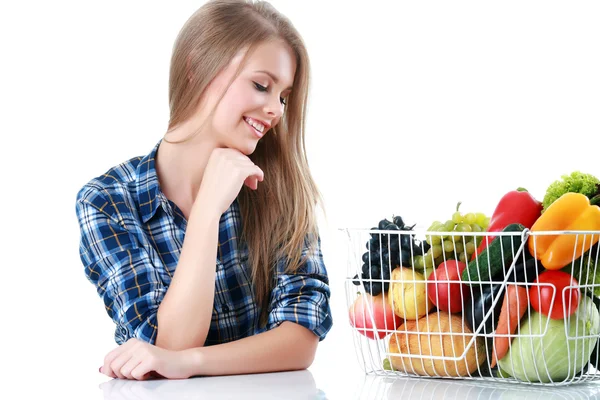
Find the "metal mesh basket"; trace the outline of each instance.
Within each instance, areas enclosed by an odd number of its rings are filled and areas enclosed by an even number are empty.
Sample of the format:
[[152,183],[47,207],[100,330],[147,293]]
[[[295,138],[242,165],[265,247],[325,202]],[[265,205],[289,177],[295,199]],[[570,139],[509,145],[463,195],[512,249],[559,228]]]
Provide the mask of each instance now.
[[[340,229],[348,249],[346,292],[349,320],[359,363],[367,374],[513,382],[537,385],[564,385],[600,379],[600,374],[596,368],[600,362],[600,299],[594,293],[600,294],[600,278],[596,279],[600,231],[568,231],[532,232],[527,229],[515,231],[466,233],[462,232],[431,232],[355,229]],[[437,254],[425,253],[424,246],[401,247],[404,240],[440,245],[443,250]],[[481,252],[471,251],[485,240],[487,247]],[[556,268],[557,262],[562,266],[559,270],[545,268],[551,264]],[[423,254],[428,254],[432,260],[423,262]],[[471,256],[465,258],[467,245]]]

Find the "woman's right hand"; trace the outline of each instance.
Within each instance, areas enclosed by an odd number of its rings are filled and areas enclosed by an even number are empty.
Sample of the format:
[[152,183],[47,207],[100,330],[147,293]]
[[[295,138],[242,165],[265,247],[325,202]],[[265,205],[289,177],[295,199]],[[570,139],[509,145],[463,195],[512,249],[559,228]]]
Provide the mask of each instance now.
[[217,210],[221,216],[230,206],[239,193],[243,184],[254,190],[257,189],[258,182],[264,181],[264,172],[245,155],[236,149],[226,148],[216,148],[212,152],[204,172],[202,181],[197,198],[195,202],[200,204],[202,208]]

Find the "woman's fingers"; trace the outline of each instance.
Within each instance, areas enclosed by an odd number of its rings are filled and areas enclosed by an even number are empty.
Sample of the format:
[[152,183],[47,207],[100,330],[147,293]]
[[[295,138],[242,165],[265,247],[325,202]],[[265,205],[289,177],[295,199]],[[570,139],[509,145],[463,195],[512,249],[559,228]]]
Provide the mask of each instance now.
[[256,190],[258,186],[258,182],[256,177],[252,176],[248,176],[250,177],[247,177],[244,183],[247,186],[251,189]]
[[111,366],[114,360],[128,348],[126,346],[128,342],[127,342],[117,347],[111,351],[105,356],[103,366],[101,372],[110,377],[118,377],[113,371],[112,366]]
[[254,190],[257,190],[259,181],[262,182],[264,181],[264,173],[258,166],[254,165],[248,169],[250,170],[246,173],[249,174],[245,180],[244,184],[250,188]]
[[[181,363],[178,354],[135,339],[130,339],[129,341],[110,352],[105,358],[105,362],[104,366],[100,368],[102,373],[114,378],[134,380],[161,379],[167,378],[155,371],[162,369],[167,371],[166,375],[178,377],[181,373],[178,369],[177,365]],[[169,372],[169,368],[176,368],[174,373]],[[176,365],[169,365],[169,362]]]
[[255,171],[254,175],[258,178],[259,181],[264,181],[264,172],[259,167],[255,165],[254,167]]
[[121,367],[120,372],[125,378],[130,379],[137,379],[139,378],[133,376],[132,372],[144,361],[135,356],[135,354],[134,353],[125,364]]
[[130,349],[124,348],[122,352],[116,356],[113,360],[109,365],[110,371],[117,377],[121,379],[127,379],[127,377],[122,373],[122,369],[127,362],[132,358],[133,354]]
[[107,354],[104,359],[104,363],[100,370],[100,372],[110,377],[124,379],[124,375],[119,371],[123,366],[132,356],[135,352],[132,350],[141,342],[135,338],[130,338],[129,340],[114,349]]

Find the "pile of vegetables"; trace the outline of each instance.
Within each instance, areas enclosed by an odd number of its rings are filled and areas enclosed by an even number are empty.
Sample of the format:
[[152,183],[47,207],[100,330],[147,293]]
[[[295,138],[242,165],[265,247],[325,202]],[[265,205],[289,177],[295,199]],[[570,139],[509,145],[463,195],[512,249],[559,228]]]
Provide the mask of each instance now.
[[[371,340],[388,340],[388,356],[384,361],[384,368],[424,376],[483,376],[510,377],[527,382],[561,382],[587,372],[588,366],[600,367],[600,267],[599,263],[600,229],[600,180],[590,174],[574,171],[549,185],[541,202],[521,187],[501,197],[490,219],[477,214],[485,233],[466,236],[468,221],[457,210],[451,223],[434,222],[427,234],[427,248],[417,242],[412,250],[413,258],[405,262],[408,253],[390,263],[389,273],[384,266],[377,266],[382,288],[377,297],[367,293],[359,295],[349,313],[352,326]],[[562,235],[553,231],[582,231]],[[444,231],[445,226],[455,227],[452,231]],[[415,240],[414,234],[409,232],[411,243]],[[436,238],[431,231],[442,231]],[[471,245],[469,252],[461,243]]]

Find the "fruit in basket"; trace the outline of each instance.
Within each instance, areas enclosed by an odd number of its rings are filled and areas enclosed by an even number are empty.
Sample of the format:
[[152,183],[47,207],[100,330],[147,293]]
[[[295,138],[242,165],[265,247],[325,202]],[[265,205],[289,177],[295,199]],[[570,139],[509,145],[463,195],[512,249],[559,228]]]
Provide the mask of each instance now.
[[[488,281],[499,273],[507,271],[510,266],[522,243],[522,235],[513,236],[497,236],[484,251],[474,260],[469,262],[468,266],[462,273],[462,280],[469,284],[478,285],[477,281]],[[520,224],[511,224],[504,228],[502,232],[523,232],[526,228]]]
[[[397,370],[422,376],[440,376],[461,377],[468,376],[477,370],[480,365],[485,361],[485,348],[482,341],[476,337],[473,341],[473,334],[464,323],[461,317],[444,311],[438,311],[427,315],[415,321],[407,321],[394,333],[390,336],[389,347],[389,353],[393,367]],[[450,359],[436,359],[431,357],[446,357]],[[462,356],[459,360],[451,359]]]
[[431,274],[427,279],[427,287],[428,297],[439,310],[447,311],[451,313],[461,312],[463,309],[463,304],[470,295],[470,291],[468,286],[461,283],[461,273],[466,267],[466,263],[454,260],[450,260],[440,264]]
[[598,204],[598,200],[600,200],[600,180],[591,174],[575,171],[568,175],[563,175],[560,179],[555,181],[548,186],[543,201],[543,208],[544,212],[558,199],[566,193],[579,193],[585,195],[594,204]]
[[382,268],[378,265],[372,264],[374,265],[363,264],[360,279],[358,273],[354,276],[352,281],[354,285],[358,286],[363,285],[366,292],[374,296],[376,296],[388,290],[390,273],[388,268]]
[[529,294],[532,307],[538,312],[553,319],[564,319],[574,313],[578,306],[580,298],[579,283],[569,274],[562,271],[543,271],[534,282],[536,285],[531,286],[529,290]]
[[395,371],[395,368],[392,366],[390,361],[389,358],[385,358],[382,363],[383,365],[383,370],[394,371]]
[[432,309],[433,304],[427,295],[427,283],[424,276],[420,273],[410,268],[405,267],[401,267],[392,271],[388,301],[397,316],[404,319],[415,320],[427,314]]
[[[466,262],[476,249],[483,236],[471,235],[464,234],[472,232],[476,233],[485,231],[489,223],[489,219],[484,213],[468,213],[463,215],[459,210],[461,203],[459,202],[451,219],[444,222],[438,221],[434,221],[427,230],[429,233],[426,237],[426,241],[431,247],[424,256],[424,264],[428,267],[439,265],[441,262],[449,260],[457,260]],[[435,234],[435,232],[456,232],[460,234],[453,235]]]
[[519,335],[514,338],[506,355],[498,361],[499,367],[511,376],[525,382],[560,382],[575,377],[589,361],[592,353],[596,346],[600,329],[600,315],[592,300],[588,296],[583,296],[577,309],[573,315],[565,320],[558,320],[550,319],[542,314],[532,310],[524,319],[519,328]]
[[[508,225],[518,223],[530,229],[540,216],[542,211],[542,203],[532,196],[526,189],[518,188],[505,194],[498,203],[492,215],[489,225],[486,230],[488,232],[497,232],[501,231]],[[486,248],[496,237],[490,235],[483,238],[480,244],[471,257],[471,261]]]
[[529,252],[543,263],[545,268],[551,270],[561,269],[571,263],[598,242],[600,235],[586,234],[535,235],[536,231],[600,231],[600,207],[590,204],[590,200],[583,194],[570,192],[565,194],[551,204],[531,228],[532,235],[528,239]]
[[[356,274],[353,279],[353,283],[358,286],[362,283],[366,292],[375,296],[388,291],[391,272],[400,265],[411,265],[414,258],[422,256],[429,246],[416,239],[414,234],[409,233],[415,226],[406,226],[401,216],[394,216],[391,221],[384,219],[380,220],[376,227],[371,228],[370,240],[366,242],[366,251],[362,256],[362,270],[360,276]],[[377,230],[398,231],[398,234],[391,233],[378,233]]]
[[349,317],[351,326],[355,328],[360,333],[371,339],[377,338],[381,339],[397,328],[401,324],[401,319],[395,315],[387,300],[387,296],[383,294],[372,296],[368,294],[364,294],[359,296],[349,309]]

